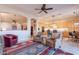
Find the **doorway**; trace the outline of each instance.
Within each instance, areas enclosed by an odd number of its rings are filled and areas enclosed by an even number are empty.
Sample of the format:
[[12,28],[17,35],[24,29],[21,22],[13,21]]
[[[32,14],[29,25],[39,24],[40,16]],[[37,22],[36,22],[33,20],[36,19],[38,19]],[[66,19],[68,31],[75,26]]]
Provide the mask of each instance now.
[[36,31],[36,19],[32,18],[31,21],[31,37],[33,37],[35,35]]

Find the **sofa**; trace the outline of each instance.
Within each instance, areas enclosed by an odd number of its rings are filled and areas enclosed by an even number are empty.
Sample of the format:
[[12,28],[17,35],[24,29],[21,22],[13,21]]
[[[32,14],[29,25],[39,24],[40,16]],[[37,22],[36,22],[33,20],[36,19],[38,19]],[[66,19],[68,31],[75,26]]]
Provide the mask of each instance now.
[[42,36],[42,33],[40,31],[37,35],[33,36],[33,41],[37,42],[42,43],[43,39],[41,36]]
[[33,41],[36,42],[37,42],[50,47],[55,48],[55,38],[51,37],[53,36],[49,37],[47,35],[47,37],[42,34],[39,35],[38,33],[37,35],[33,37]]

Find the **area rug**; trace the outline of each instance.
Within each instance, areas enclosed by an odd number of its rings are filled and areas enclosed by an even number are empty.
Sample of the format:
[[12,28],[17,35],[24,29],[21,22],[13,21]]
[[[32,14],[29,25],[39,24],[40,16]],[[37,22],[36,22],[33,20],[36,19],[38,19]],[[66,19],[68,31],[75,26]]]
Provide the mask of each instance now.
[[36,43],[31,40],[23,42],[22,42],[15,45],[11,47],[4,47],[3,53],[4,52],[3,54],[6,55],[12,55],[13,53],[25,48],[32,45],[33,44],[34,44]]
[[55,52],[54,48],[49,48],[51,47],[48,48],[41,53],[39,54],[42,55],[53,55]]
[[35,55],[40,54],[44,51],[48,49],[50,47],[43,45],[43,44],[31,41],[26,41],[28,42],[23,42],[15,45],[15,46],[4,48],[4,55]]
[[39,55],[40,54],[45,50],[49,48],[49,47],[44,45],[40,43],[36,43],[28,47],[18,51],[15,53],[13,54],[16,55],[37,55],[38,54]]
[[31,41],[26,41],[28,42],[24,42],[16,44],[15,46],[4,48],[4,55],[73,55],[73,54],[66,52],[60,49],[57,49],[55,52],[54,48],[51,48],[48,46],[43,45],[43,44]]
[[74,55],[71,53],[67,52],[60,49],[57,49],[55,53],[53,54],[56,55]]
[[74,55],[71,53],[67,52],[60,49],[55,50],[52,48],[48,48],[48,49],[41,53],[41,55]]

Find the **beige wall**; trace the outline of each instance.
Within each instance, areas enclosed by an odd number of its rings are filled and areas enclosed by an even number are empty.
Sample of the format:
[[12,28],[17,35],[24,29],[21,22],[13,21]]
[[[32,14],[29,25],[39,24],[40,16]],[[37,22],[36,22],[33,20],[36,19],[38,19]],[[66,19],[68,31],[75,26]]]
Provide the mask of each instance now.
[[56,20],[52,21],[54,20],[49,18],[47,21],[45,17],[45,20],[44,18],[39,20],[38,24],[40,28],[41,27],[44,26],[46,28],[52,28],[52,30],[54,26],[57,26],[57,28],[68,28],[69,31],[77,30],[78,31],[79,30],[79,26],[76,26],[73,24],[79,22],[79,18],[77,17],[73,17],[75,16],[71,17],[71,16],[66,19],[68,20],[63,20],[66,18],[62,18],[58,20]]

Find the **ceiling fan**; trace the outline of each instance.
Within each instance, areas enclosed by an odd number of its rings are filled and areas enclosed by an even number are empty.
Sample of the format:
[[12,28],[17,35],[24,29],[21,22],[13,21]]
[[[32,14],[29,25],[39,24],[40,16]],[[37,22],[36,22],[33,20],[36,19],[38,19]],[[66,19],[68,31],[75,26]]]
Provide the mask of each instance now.
[[46,4],[43,4],[41,8],[39,9],[36,8],[35,10],[40,10],[39,14],[40,13],[43,12],[48,13],[47,10],[52,10],[54,8],[46,8]]

